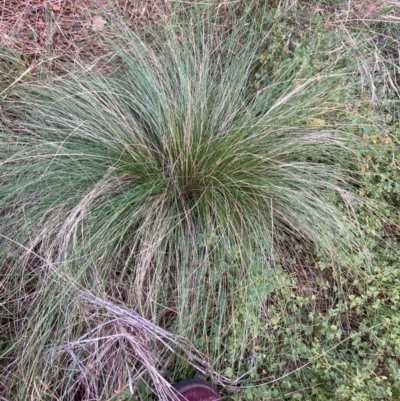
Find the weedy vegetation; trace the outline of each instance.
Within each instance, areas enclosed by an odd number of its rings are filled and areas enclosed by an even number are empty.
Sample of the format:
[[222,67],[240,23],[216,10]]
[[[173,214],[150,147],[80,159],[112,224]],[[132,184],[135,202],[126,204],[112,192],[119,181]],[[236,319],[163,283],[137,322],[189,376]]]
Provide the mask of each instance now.
[[198,373],[212,380],[226,400],[384,400],[400,397],[400,334],[398,313],[400,306],[400,177],[398,5],[382,3],[361,11],[356,2],[234,2],[213,2],[159,4],[157,18],[133,27],[122,10],[104,13],[101,25],[91,37],[105,53],[94,62],[89,50],[71,54],[52,52],[26,69],[25,60],[14,47],[1,49],[0,116],[0,400],[130,400],[175,399],[169,384]]

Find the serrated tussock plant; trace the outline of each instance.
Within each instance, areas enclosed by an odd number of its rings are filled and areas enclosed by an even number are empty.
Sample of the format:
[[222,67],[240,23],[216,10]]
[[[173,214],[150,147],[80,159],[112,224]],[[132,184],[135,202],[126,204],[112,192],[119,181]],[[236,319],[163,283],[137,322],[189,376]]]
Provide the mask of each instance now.
[[[20,313],[14,338],[10,339],[10,369],[2,374],[20,400],[40,390],[50,399],[68,400],[77,397],[108,397],[123,384],[143,375],[137,349],[121,333],[127,326],[97,304],[88,307],[79,302],[79,289],[135,310],[146,318],[200,345],[214,363],[224,356],[223,338],[235,336],[230,322],[241,315],[239,304],[252,316],[268,301],[268,293],[261,289],[274,265],[296,255],[294,242],[318,251],[341,268],[350,256],[363,250],[352,209],[359,203],[353,189],[358,158],[357,142],[342,131],[322,122],[341,109],[329,94],[350,82],[337,72],[327,71],[316,77],[305,75],[302,60],[295,60],[267,78],[268,84],[258,92],[251,86],[263,37],[240,19],[232,22],[229,31],[204,23],[160,27],[149,42],[124,29],[114,31],[113,50],[116,55],[116,73],[106,76],[88,70],[15,87],[10,103],[3,102],[12,117],[4,122],[1,134],[0,238],[4,263],[2,283],[7,292],[5,302]],[[240,359],[253,334],[255,323],[245,325],[234,354]],[[166,353],[155,351],[159,360],[143,366],[161,370]],[[13,297],[20,293],[19,303]],[[353,276],[360,272],[346,271]]]

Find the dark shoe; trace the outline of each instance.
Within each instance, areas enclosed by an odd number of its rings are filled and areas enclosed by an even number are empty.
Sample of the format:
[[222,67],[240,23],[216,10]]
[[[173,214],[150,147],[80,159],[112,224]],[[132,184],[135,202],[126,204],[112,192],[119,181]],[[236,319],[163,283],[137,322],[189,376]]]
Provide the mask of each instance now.
[[210,383],[205,380],[197,378],[191,379],[186,379],[176,383],[173,387],[176,391],[180,401],[220,401],[219,395]]

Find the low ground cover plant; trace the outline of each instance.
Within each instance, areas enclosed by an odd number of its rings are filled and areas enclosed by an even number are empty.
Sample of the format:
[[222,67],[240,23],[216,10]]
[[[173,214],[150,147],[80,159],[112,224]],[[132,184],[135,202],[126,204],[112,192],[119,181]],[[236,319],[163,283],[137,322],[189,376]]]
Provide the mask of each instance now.
[[290,4],[216,3],[171,8],[169,14],[139,31],[132,30],[115,14],[97,37],[109,51],[106,73],[80,61],[75,71],[66,70],[61,62],[44,76],[10,80],[1,98],[0,191],[1,330],[0,344],[2,393],[6,400],[42,399],[49,400],[174,399],[167,384],[200,373],[214,381],[225,395],[235,400],[269,399],[388,399],[398,394],[398,263],[399,152],[397,78],[394,58],[396,24],[349,28],[332,8],[323,18],[314,10],[309,30],[300,30],[302,8],[290,13]]

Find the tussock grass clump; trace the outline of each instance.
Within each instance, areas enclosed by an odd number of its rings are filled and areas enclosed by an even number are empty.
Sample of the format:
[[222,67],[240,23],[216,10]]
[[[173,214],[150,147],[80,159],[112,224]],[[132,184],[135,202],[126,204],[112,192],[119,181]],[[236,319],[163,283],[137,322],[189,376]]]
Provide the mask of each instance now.
[[[106,398],[129,383],[132,392],[145,371],[154,380],[173,362],[166,342],[152,343],[146,337],[129,332],[128,324],[110,306],[110,302],[134,310],[153,323],[189,339],[204,352],[204,373],[223,367],[227,357],[237,362],[246,357],[247,348],[255,343],[260,324],[256,318],[269,304],[277,264],[293,274],[293,263],[302,257],[296,245],[316,251],[331,262],[330,269],[342,269],[351,256],[364,251],[353,211],[360,202],[353,189],[359,154],[357,142],[345,131],[329,125],[330,116],[343,110],[334,97],[351,81],[334,67],[312,77],[299,58],[271,74],[265,87],[257,91],[251,88],[264,35],[251,27],[250,20],[232,17],[229,28],[188,18],[186,24],[159,26],[149,43],[127,30],[115,28],[113,46],[118,57],[114,75],[104,76],[86,71],[19,86],[4,107],[11,109],[13,118],[5,122],[0,135],[1,188],[0,195],[1,251],[5,266],[1,284],[6,290],[4,303],[18,313],[9,342],[9,369],[2,373],[9,392],[21,400],[31,396],[62,400]],[[81,303],[80,290],[105,302]],[[175,362],[174,379],[187,371],[187,364]],[[362,268],[344,270],[344,276],[356,277],[362,274]],[[235,330],[236,319],[244,319],[240,336]]]

